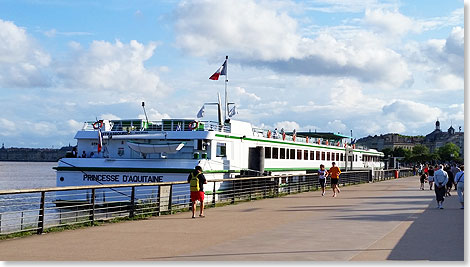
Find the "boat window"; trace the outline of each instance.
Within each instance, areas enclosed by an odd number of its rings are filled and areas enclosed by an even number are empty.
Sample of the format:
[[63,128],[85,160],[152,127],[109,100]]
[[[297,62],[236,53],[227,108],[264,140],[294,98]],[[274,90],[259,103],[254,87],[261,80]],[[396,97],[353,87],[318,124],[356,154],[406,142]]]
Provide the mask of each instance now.
[[226,157],[226,143],[219,143],[218,141],[217,145],[216,156],[219,157]]
[[302,150],[297,150],[297,159],[300,160],[302,159]]
[[286,148],[285,151],[286,149],[286,159],[290,159],[290,154],[289,149]]
[[271,159],[271,147],[265,147],[265,158],[267,159]]
[[321,152],[321,160],[325,161],[324,160],[326,159],[326,153],[325,152]]
[[310,160],[314,160],[315,151],[314,153],[314,151],[310,151]]
[[286,150],[285,148],[280,148],[280,159],[285,159],[286,157],[285,158]]
[[316,160],[320,160],[320,151],[316,151]]
[[295,155],[295,149],[290,149],[290,159],[295,159],[296,158]]
[[304,160],[308,160],[309,158],[309,151],[308,150],[304,150]]
[[358,155],[356,153],[355,157],[355,161],[358,161]]
[[272,158],[274,159],[278,159],[279,157],[279,148],[273,147],[272,152]]
[[339,154],[341,153],[336,153],[336,161],[337,161],[341,160],[339,158]]
[[327,152],[326,156],[327,154],[327,161],[330,161],[330,152]]

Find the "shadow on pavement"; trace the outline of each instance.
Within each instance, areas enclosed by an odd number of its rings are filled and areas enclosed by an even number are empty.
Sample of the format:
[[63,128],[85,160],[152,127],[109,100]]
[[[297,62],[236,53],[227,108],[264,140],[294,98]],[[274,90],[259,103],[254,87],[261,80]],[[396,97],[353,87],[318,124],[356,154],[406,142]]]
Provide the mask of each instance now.
[[418,215],[394,248],[386,260],[401,260],[405,261],[414,260],[447,261],[464,261],[464,211],[460,209],[459,203],[457,202],[456,197],[452,196],[444,201],[444,210],[436,209],[435,201],[432,201],[428,208],[422,213]]

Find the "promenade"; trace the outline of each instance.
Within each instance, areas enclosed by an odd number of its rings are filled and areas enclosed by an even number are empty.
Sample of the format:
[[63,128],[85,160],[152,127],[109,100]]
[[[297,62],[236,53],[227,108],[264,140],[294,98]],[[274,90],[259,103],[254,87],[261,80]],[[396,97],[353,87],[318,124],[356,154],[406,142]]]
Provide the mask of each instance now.
[[323,198],[320,191],[307,192],[273,199],[266,199],[207,209],[205,218],[192,219],[189,212],[152,218],[145,220],[123,222],[10,240],[0,241],[0,261],[7,261],[386,261],[464,261],[464,210],[460,210],[456,190],[445,201],[443,210],[436,209],[433,190],[419,190],[419,178],[415,176],[374,183],[342,187],[339,196],[333,199],[331,189]]

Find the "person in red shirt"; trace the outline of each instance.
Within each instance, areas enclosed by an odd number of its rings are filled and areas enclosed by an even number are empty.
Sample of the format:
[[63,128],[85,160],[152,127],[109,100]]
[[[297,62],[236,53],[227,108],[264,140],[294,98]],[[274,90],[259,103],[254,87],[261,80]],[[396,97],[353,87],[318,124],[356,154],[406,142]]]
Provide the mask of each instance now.
[[[341,174],[341,170],[336,166],[335,162],[332,162],[332,166],[328,172],[330,174],[331,180],[331,186],[333,190],[333,197],[336,197],[336,191],[340,193],[340,190],[338,186],[339,176]],[[336,190],[335,192],[335,188]]]

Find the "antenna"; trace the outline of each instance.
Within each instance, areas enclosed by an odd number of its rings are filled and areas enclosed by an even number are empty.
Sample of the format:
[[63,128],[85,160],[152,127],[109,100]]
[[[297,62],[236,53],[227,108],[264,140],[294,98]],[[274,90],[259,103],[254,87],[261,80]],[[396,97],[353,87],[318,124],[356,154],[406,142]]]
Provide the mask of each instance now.
[[142,104],[143,109],[147,124],[148,126],[148,119],[145,108],[145,104],[143,101]]

